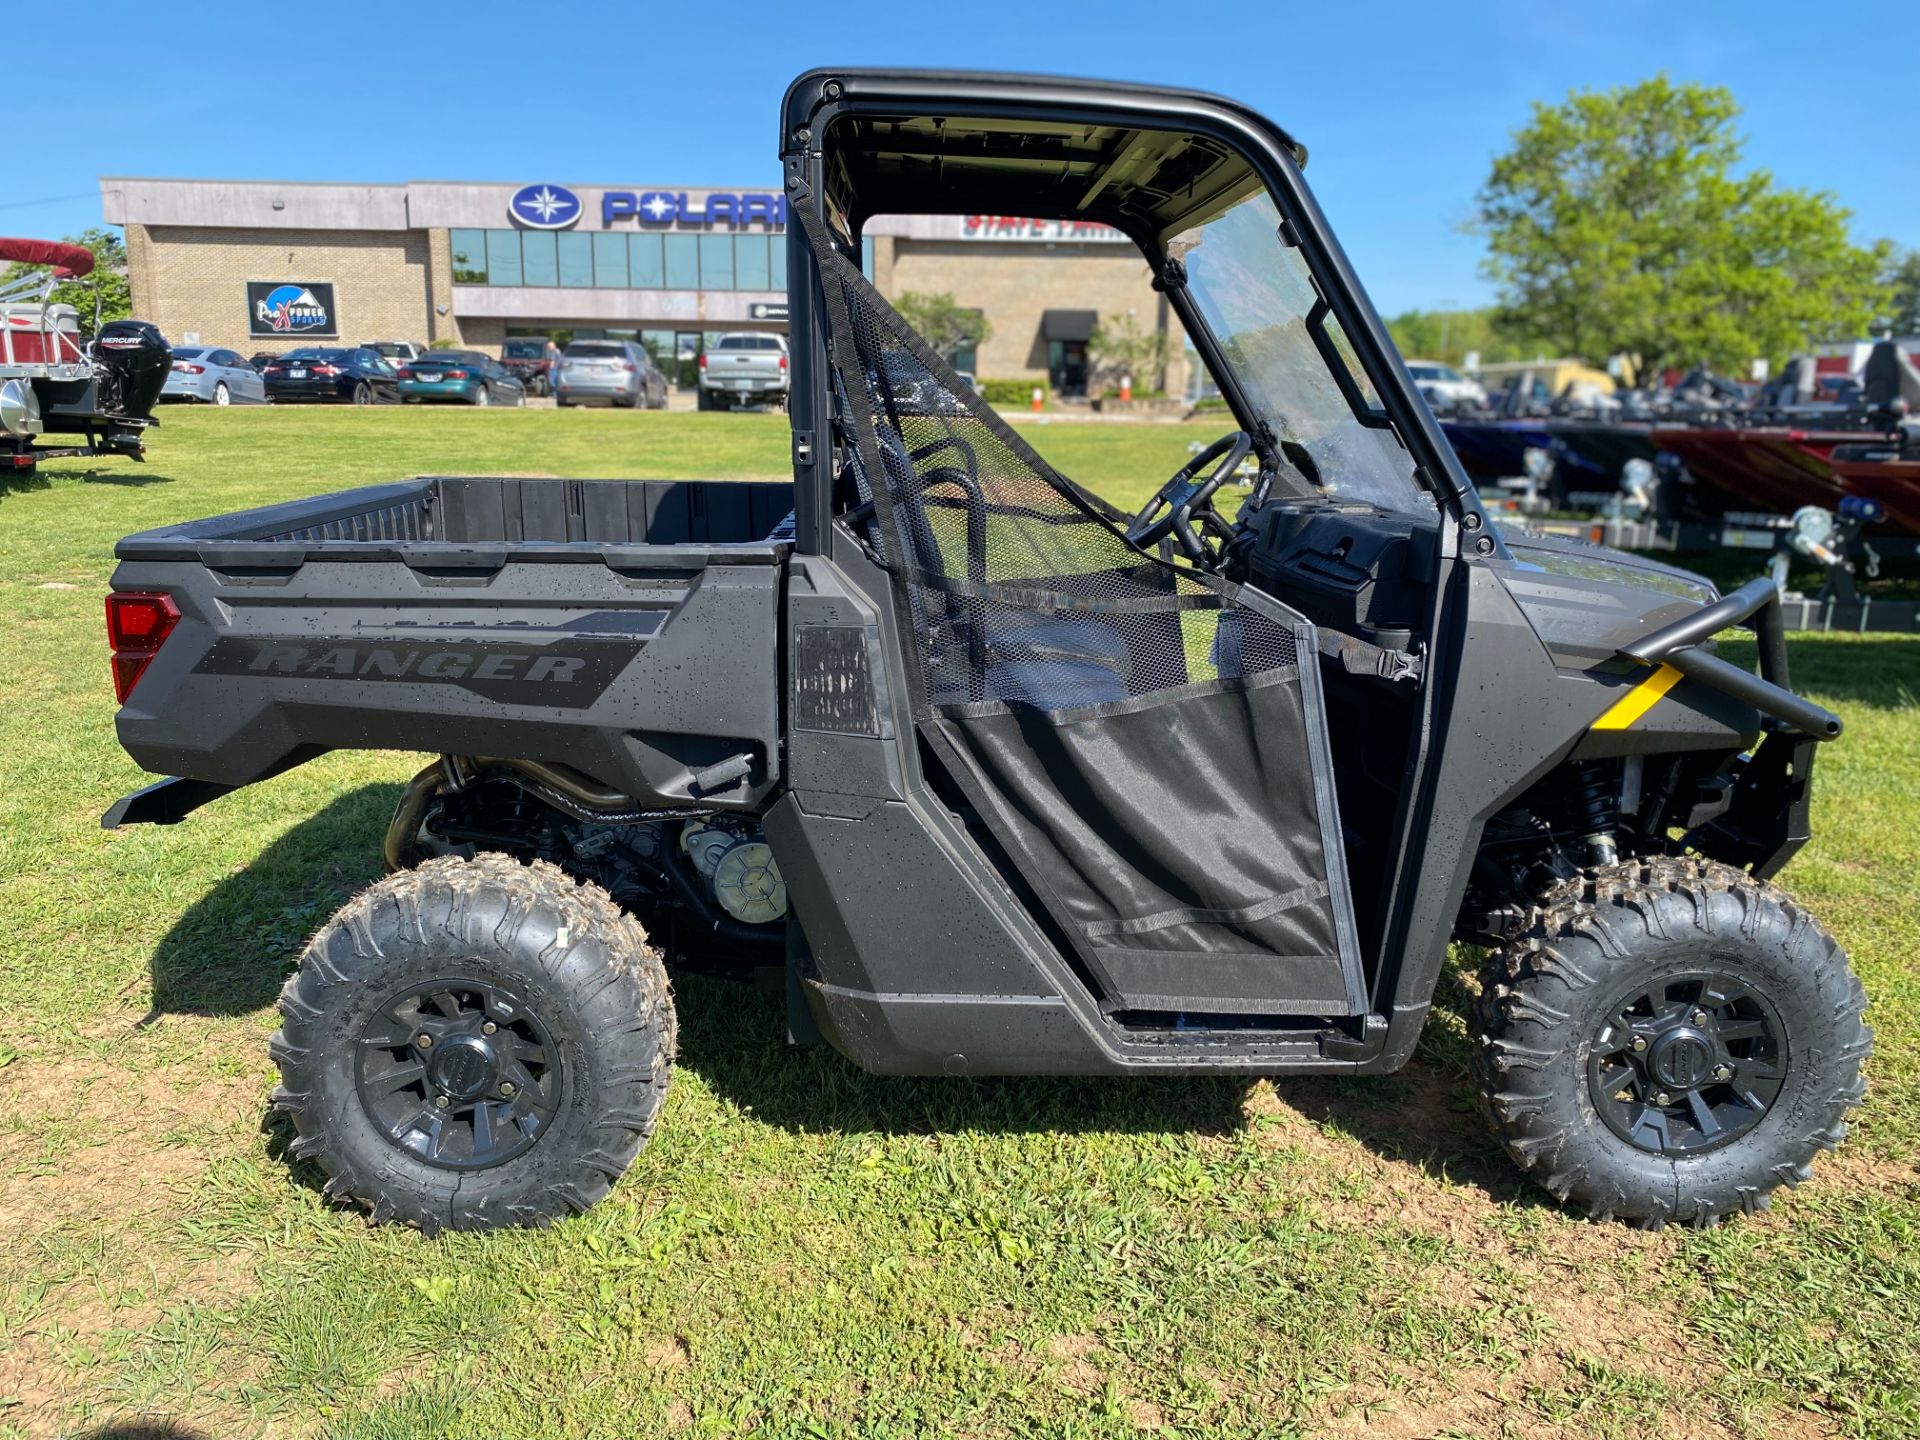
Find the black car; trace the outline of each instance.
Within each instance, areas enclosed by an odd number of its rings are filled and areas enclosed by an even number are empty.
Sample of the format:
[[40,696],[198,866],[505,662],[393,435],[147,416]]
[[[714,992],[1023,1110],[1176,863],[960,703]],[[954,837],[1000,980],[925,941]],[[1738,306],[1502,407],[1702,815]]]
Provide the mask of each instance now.
[[396,403],[400,400],[399,374],[383,356],[365,347],[309,347],[294,350],[269,362],[264,372],[268,398],[279,403],[298,401],[370,403]]

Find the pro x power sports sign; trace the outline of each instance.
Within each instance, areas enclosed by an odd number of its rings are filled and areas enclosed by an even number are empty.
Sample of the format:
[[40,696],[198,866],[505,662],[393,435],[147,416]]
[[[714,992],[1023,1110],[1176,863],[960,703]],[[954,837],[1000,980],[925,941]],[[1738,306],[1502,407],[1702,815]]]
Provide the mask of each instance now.
[[329,283],[268,281],[247,283],[247,302],[250,336],[262,338],[304,337],[319,338],[337,338],[339,333],[333,284]]

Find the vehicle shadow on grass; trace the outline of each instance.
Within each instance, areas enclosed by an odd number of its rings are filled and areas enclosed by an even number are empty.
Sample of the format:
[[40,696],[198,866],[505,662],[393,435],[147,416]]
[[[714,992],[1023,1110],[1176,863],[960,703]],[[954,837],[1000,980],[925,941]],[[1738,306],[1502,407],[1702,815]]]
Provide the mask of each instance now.
[[[160,941],[150,961],[153,1001],[145,1024],[166,1014],[227,1016],[254,1013],[272,1004],[308,938],[346,899],[385,873],[380,844],[402,788],[398,783],[372,783],[343,795],[291,828],[188,908]],[[192,826],[218,825],[218,806],[200,811],[173,834],[189,844]]]
[[113,1423],[82,1432],[75,1432],[71,1440],[210,1440],[205,1431],[166,1419],[141,1419],[130,1421]]
[[[869,1075],[827,1047],[797,1048],[787,1045],[785,995],[740,981],[676,970],[673,980],[680,1025],[679,1066],[764,1122],[798,1130],[888,1134],[1029,1133],[1233,1134],[1249,1126],[1252,1082],[1242,1075],[1171,1078],[906,1078]],[[226,1016],[255,1013],[273,1004],[306,941],[341,903],[382,874],[381,841],[402,786],[376,782],[348,792],[288,830],[188,909],[162,939],[152,958],[152,1019],[167,1014]],[[1399,1074],[1361,1079],[1289,1078],[1275,1084],[1281,1102],[1307,1119],[1384,1157],[1487,1192],[1495,1201],[1531,1201],[1537,1194],[1514,1174],[1475,1114],[1465,1040],[1436,1015],[1413,1062]],[[317,1190],[325,1177],[287,1154],[292,1132],[284,1118],[270,1112],[261,1119],[270,1155],[289,1165],[296,1180]],[[1471,997],[1451,970],[1443,976],[1437,1008],[1460,1013]],[[210,810],[188,823],[216,823]]]

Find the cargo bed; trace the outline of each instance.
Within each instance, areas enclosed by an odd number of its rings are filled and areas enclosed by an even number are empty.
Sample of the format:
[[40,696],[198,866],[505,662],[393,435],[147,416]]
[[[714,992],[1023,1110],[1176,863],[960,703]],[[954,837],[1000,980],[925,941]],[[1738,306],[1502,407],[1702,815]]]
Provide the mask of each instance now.
[[[114,589],[168,594],[182,617],[117,717],[121,742],[145,769],[227,785],[246,784],[335,748],[390,748],[556,762],[641,806],[753,806],[780,778],[778,606],[792,510],[791,483],[425,477],[159,528],[120,541]],[[695,777],[731,767],[737,776],[717,793],[702,793]]]

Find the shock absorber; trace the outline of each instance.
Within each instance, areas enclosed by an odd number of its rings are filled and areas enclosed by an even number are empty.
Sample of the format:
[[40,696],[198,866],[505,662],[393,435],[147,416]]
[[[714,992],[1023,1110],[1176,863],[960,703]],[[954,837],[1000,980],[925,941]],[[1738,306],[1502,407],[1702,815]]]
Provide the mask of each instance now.
[[1585,843],[1587,864],[1594,867],[1612,866],[1619,858],[1616,832],[1618,821],[1618,791],[1613,767],[1605,761],[1585,761],[1573,765],[1571,779],[1575,827]]

